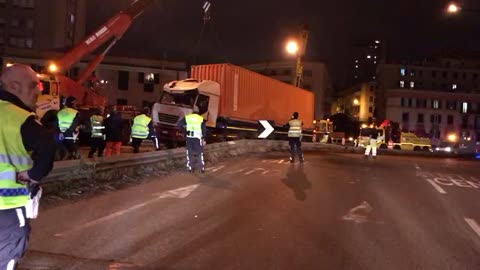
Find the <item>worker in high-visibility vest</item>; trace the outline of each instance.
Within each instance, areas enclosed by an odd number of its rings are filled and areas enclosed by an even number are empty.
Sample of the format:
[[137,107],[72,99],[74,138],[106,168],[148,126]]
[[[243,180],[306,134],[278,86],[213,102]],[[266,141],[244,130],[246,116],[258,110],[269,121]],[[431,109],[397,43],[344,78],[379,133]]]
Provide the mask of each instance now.
[[303,152],[301,147],[302,131],[303,122],[299,119],[299,113],[295,111],[292,115],[291,119],[288,123],[287,125],[288,129],[288,137],[290,149],[290,162],[294,164],[295,158],[296,154],[301,164],[302,163],[304,162]]
[[206,137],[206,124],[203,117],[199,113],[199,109],[195,106],[193,109],[192,113],[188,114],[182,119],[178,122],[177,126],[183,131],[186,137],[187,159],[187,167],[190,173],[193,173],[197,168],[202,175],[205,171],[204,152],[205,141]]
[[90,118],[91,135],[90,142],[90,149],[88,157],[92,158],[94,154],[98,151],[98,157],[103,157],[103,152],[105,148],[105,128],[104,123],[103,108],[97,108],[94,113]]
[[79,133],[79,118],[78,116],[79,112],[75,109],[76,105],[76,97],[71,96],[65,99],[65,107],[60,110],[57,115],[58,121],[58,127],[62,135],[62,144],[68,153],[68,159],[75,159],[79,158],[77,141]]
[[374,125],[373,122],[368,129],[368,136],[369,134],[368,144],[366,147],[364,157],[367,158],[369,157],[371,151],[372,158],[375,159],[377,155],[377,142],[379,133],[377,129]]
[[35,113],[37,97],[40,92],[39,87],[40,82],[36,74],[29,66],[15,64],[4,69],[1,76],[0,99],[0,221],[0,269],[14,269],[27,248],[30,231],[29,218],[35,218],[38,212],[38,204],[41,194],[38,184],[52,169],[55,156],[55,141],[53,136],[37,119]]
[[139,153],[139,149],[141,145],[143,140],[149,137],[154,136],[154,131],[153,127],[152,118],[148,115],[150,115],[150,110],[147,106],[142,111],[143,113],[135,117],[133,123],[131,133],[132,142],[132,146],[134,149],[134,153]]

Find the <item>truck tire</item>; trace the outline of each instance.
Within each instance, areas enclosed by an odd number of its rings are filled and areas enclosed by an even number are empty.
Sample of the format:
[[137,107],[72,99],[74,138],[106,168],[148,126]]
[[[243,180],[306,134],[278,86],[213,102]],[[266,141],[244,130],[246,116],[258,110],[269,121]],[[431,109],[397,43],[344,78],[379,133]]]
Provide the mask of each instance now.
[[379,148],[382,149],[387,149],[387,145],[385,144],[381,144]]
[[401,150],[401,147],[398,145],[396,145],[392,148],[395,150]]
[[413,149],[413,151],[420,151],[421,149],[421,147],[419,146],[415,146]]

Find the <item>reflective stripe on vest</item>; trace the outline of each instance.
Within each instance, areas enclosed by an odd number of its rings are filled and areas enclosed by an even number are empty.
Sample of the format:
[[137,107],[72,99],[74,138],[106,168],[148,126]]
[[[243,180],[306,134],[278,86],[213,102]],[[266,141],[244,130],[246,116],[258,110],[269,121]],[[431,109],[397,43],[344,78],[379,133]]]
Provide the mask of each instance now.
[[21,132],[21,127],[27,118],[35,114],[27,111],[9,102],[0,100],[0,115],[2,115],[2,123],[0,126],[0,210],[18,208],[26,205],[30,199],[30,194],[26,185],[17,183],[16,178],[17,172],[27,171],[32,168],[33,162],[28,151],[24,148]]
[[132,132],[131,137],[134,138],[146,139],[148,137],[149,133],[149,128],[148,126],[151,120],[152,119],[144,114],[140,114],[142,115],[139,115],[134,118],[134,122],[132,128]]
[[105,126],[103,126],[103,122],[104,118],[102,116],[98,115],[92,115],[90,119],[91,123],[91,127],[92,131],[91,136],[95,138],[105,138],[105,134],[104,136],[103,131],[105,128]]
[[302,133],[302,121],[298,119],[293,119],[289,121],[289,126],[288,137],[301,137]]
[[58,121],[58,125],[61,132],[64,132],[71,127],[76,116],[78,112],[77,110],[70,108],[67,107],[59,111],[57,115]]
[[187,132],[187,137],[190,138],[196,138],[200,139],[203,137],[202,130],[202,124],[204,120],[203,117],[197,114],[189,114],[185,116],[185,118],[187,126],[186,128]]

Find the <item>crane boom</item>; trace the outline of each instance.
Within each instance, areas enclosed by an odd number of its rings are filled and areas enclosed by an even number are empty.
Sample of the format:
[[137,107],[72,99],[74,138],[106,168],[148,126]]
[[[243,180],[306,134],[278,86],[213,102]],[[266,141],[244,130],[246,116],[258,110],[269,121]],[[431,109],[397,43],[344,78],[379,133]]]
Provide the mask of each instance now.
[[[49,66],[50,72],[61,71],[65,71],[69,69],[87,55],[93,52],[99,47],[113,38],[117,40],[121,38],[131,25],[132,21],[144,11],[148,5],[149,5],[155,0],[137,0],[132,3],[126,11],[121,11],[89,35],[70,51],[57,61],[54,62]],[[98,65],[99,61],[94,61]],[[52,66],[53,63],[55,67]]]

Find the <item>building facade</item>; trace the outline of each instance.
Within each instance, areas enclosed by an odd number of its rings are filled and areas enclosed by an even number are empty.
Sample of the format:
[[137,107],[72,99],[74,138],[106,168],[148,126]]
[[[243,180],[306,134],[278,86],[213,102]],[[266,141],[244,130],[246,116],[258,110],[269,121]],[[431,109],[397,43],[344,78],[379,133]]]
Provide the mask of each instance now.
[[375,97],[376,83],[372,81],[367,83],[360,83],[349,88],[339,93],[338,97],[333,104],[332,109],[332,114],[341,113],[354,117],[357,120],[362,123],[366,123],[374,117],[375,103]]
[[5,49],[11,48],[15,48],[37,50],[49,50],[70,47],[82,40],[85,36],[86,4],[86,0],[0,0],[0,51],[3,53]]
[[440,139],[444,139],[450,133],[479,133],[480,129],[480,61],[473,56],[467,57],[455,56],[444,56],[431,60],[380,64],[378,71],[378,87],[376,93],[377,120],[388,119],[394,122],[398,122],[403,130],[415,132],[419,135]]
[[[324,63],[320,62],[305,61],[303,64],[303,86],[302,88],[313,92],[315,96],[315,102],[314,107],[315,115],[315,119],[324,119],[330,115],[332,100],[333,87],[331,79],[327,69]],[[296,66],[296,61],[287,61],[269,62],[253,64],[244,66],[245,68],[284,82],[291,85],[295,76]]]
[[[131,105],[140,108],[144,106],[148,106],[157,101],[165,83],[175,80],[179,80],[187,78],[186,64],[183,62],[175,62],[160,60],[107,56],[104,60],[97,68],[95,72],[95,77],[101,84],[100,94],[107,97],[109,105]],[[3,67],[8,63],[19,63],[31,65],[38,72],[44,71],[49,59],[57,59],[60,55],[57,53],[52,53],[44,52],[40,55],[31,53],[19,55],[19,51],[15,50],[17,54],[8,54],[3,57]],[[84,62],[77,63],[69,72],[71,76],[75,78],[80,72],[84,68],[88,65],[89,58]]]

